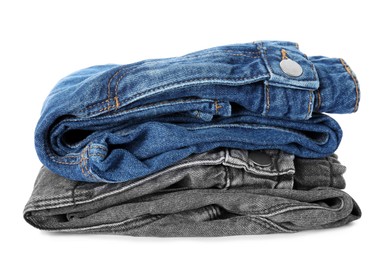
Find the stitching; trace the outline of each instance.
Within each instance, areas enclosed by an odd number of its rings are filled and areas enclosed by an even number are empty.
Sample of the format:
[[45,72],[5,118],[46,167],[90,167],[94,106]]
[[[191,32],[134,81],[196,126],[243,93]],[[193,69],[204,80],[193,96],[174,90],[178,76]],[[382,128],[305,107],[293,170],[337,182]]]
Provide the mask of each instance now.
[[116,96],[114,97],[115,103],[115,109],[117,110],[119,108],[120,104],[119,99],[117,95],[117,89],[115,90]]
[[255,58],[260,58],[260,56],[251,56],[243,54],[231,54],[229,55],[236,56],[242,56],[257,59]]
[[[115,95],[114,99],[116,103],[116,108],[120,107],[119,106],[118,95],[118,87],[123,78],[129,74],[132,71],[138,68],[139,67],[135,68],[131,68],[127,71],[120,77],[116,83],[115,90]],[[260,56],[256,55],[257,56],[245,55],[248,54],[258,54],[255,52],[242,52],[242,51],[235,53],[232,51],[228,50],[224,52],[234,56],[243,56],[253,58],[260,58]],[[107,101],[110,100],[110,88],[112,79],[120,72],[124,70],[126,68],[122,68],[113,75],[110,79],[108,85],[108,97]],[[215,51],[217,52],[213,52],[202,55],[195,56],[193,57],[205,56],[209,56],[217,53],[221,51]],[[109,110],[110,106],[109,105],[107,109],[103,109],[102,111],[107,110]],[[144,64],[154,62],[152,61],[149,62],[143,63],[144,66]],[[124,102],[128,100],[129,99],[125,99]],[[183,58],[184,56],[180,57]],[[141,94],[143,93],[138,93]]]
[[[138,93],[134,95],[123,100],[122,103],[124,103],[129,100],[136,98],[143,95],[168,88],[172,86],[178,85],[203,81],[218,81],[224,81],[222,80],[237,81],[248,80],[255,79],[261,75],[259,74],[252,77],[231,78],[201,78],[189,80],[182,81],[168,84],[150,89],[146,91]],[[210,82],[205,82],[208,83]]]
[[116,75],[117,75],[125,68],[123,67],[117,71],[110,79],[108,83],[108,87],[107,94],[108,92],[107,98],[108,96],[107,100],[111,99],[110,98],[110,91],[111,83],[114,77],[116,77]]
[[93,153],[88,155],[91,157],[94,156],[98,156],[102,158],[105,158],[105,155],[97,153]]
[[331,163],[329,159],[331,157],[327,157],[325,158],[328,163],[329,167],[329,187],[331,187],[334,182],[333,183],[334,176],[333,178],[333,173],[336,172],[332,169],[334,168],[332,163]]
[[266,97],[266,116],[269,112],[270,108],[270,92],[268,83],[265,83]]
[[317,92],[318,101],[316,111],[319,112],[320,110],[321,104],[321,100],[320,89],[318,89]]
[[84,154],[86,149],[83,149],[80,155],[81,157],[80,161],[79,162],[79,166],[83,175],[84,175],[84,177],[88,179],[88,177],[85,173],[84,169],[85,165],[85,163],[86,157],[85,159]]
[[282,48],[281,51],[281,55],[282,55],[281,59],[283,60],[288,59],[287,55],[287,51],[286,50]]
[[311,113],[312,101],[313,91],[309,91],[309,99],[308,110],[306,118],[309,118]]
[[[126,113],[130,113],[134,111],[137,112],[145,111],[151,109],[155,109],[160,108],[164,106],[172,106],[182,104],[188,104],[192,105],[196,103],[200,103],[201,104],[206,103],[208,104],[213,102],[212,100],[202,99],[199,100],[195,99],[184,99],[186,100],[176,101],[175,102],[169,101],[164,101],[156,103],[159,105],[155,105],[157,104],[155,103],[145,105],[132,108],[127,110],[121,111],[119,115],[125,114]],[[100,118],[103,120],[104,120],[104,118]]]
[[81,159],[79,165],[79,166],[81,169],[82,174],[88,179],[91,178],[95,180],[98,180],[92,173],[90,170],[90,169],[87,164],[89,159],[87,153],[89,154],[89,152],[90,146],[88,146],[82,150],[81,155]]
[[94,148],[100,149],[105,151],[109,151],[108,150],[105,146],[97,144],[90,144],[89,147]]
[[80,156],[76,155],[65,155],[64,157],[74,158],[78,158]]
[[93,175],[91,171],[91,167],[88,167],[87,163],[88,163],[89,158],[89,154],[91,146],[89,146],[91,145],[87,146],[86,152],[86,156],[85,167],[87,171],[87,173],[93,178],[91,179],[98,180],[98,178],[97,178]]
[[351,77],[353,81],[355,86],[356,96],[356,100],[354,108],[354,112],[356,112],[358,108],[359,100],[359,91],[358,82],[356,78],[353,74],[352,70],[350,68],[343,59],[340,58],[340,60],[345,69]]
[[270,230],[282,232],[289,233],[295,232],[291,230],[283,227],[266,218],[258,217],[259,216],[253,217],[249,216],[249,219],[258,224]]
[[225,52],[230,53],[238,53],[253,54],[257,55],[260,54],[256,51],[251,52],[253,51],[237,51],[229,50],[225,50]]
[[282,230],[278,229],[274,226],[272,226],[267,223],[264,222],[266,221],[261,221],[260,218],[256,218],[254,217],[248,216],[248,219],[253,222],[260,226],[261,226],[265,228],[270,231],[277,232],[277,231],[281,231]]
[[[147,94],[159,91],[173,86],[178,85],[190,83],[194,83],[202,81],[217,81],[216,83],[220,83],[218,81],[229,81],[233,82],[237,81],[250,80],[258,79],[261,75],[262,74],[258,74],[251,77],[231,78],[201,78],[183,81],[168,84],[150,89],[146,91],[138,93],[123,100],[122,99],[122,103],[125,103],[130,100],[146,94]],[[109,107],[105,107],[96,112],[91,113],[91,115],[93,115],[106,110],[109,110]],[[80,111],[84,111],[87,109],[84,109]],[[176,88],[179,88],[183,86],[180,86]],[[95,106],[99,104],[96,104],[92,106]],[[205,82],[208,83],[210,82]]]
[[73,204],[74,206],[76,204],[75,193],[75,191],[78,185],[79,185],[79,181],[78,183],[77,181],[73,188],[71,192],[71,196]]
[[218,110],[224,106],[219,105],[217,100],[214,101],[215,109],[215,113],[218,114]]
[[109,99],[105,99],[104,101],[94,104],[87,106],[83,109],[78,112],[80,112],[84,111],[96,106],[99,106],[109,101],[107,100]]
[[50,152],[45,144],[45,149],[47,154],[48,154],[50,159],[55,162],[60,164],[69,165],[76,165],[80,163],[81,159],[81,157],[78,161],[74,162],[65,162],[57,160],[56,158],[51,151]]
[[314,64],[311,62],[310,61],[305,53],[304,55],[310,64],[311,68],[312,71],[314,76],[314,80],[317,81],[317,74],[314,67]]
[[231,174],[232,176],[231,171],[232,169],[231,168],[226,166],[222,164],[223,167],[222,167],[225,172],[225,184],[224,189],[228,190],[230,188],[231,184]]
[[[219,55],[225,54],[227,53],[232,55],[235,56],[234,54],[246,54],[250,55],[253,54],[257,54],[256,52],[244,51],[223,50],[222,50],[218,50],[216,51],[212,51],[207,53],[199,54],[187,54],[183,56],[179,57],[180,58],[188,59],[191,58],[196,58],[205,57],[221,54]],[[144,64],[146,64],[145,62]]]

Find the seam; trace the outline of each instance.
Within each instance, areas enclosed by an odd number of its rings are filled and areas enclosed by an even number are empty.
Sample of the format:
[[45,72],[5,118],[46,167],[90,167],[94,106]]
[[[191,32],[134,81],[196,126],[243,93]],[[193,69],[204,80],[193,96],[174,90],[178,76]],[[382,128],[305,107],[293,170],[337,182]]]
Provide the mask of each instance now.
[[356,96],[356,100],[353,113],[354,112],[356,112],[358,108],[359,100],[359,87],[358,82],[351,69],[350,68],[343,59],[340,58],[340,61],[344,67],[344,68],[350,76],[352,79],[354,83],[355,87]]
[[267,115],[269,113],[270,107],[270,95],[269,84],[267,83],[265,83],[266,97],[266,111],[265,115]]
[[326,161],[328,162],[329,168],[329,187],[331,187],[334,182],[333,181],[333,175],[334,171],[333,168],[333,164],[330,162],[329,157],[326,157]]
[[[234,56],[236,56],[232,54],[246,54],[249,56],[253,55],[254,53],[256,56],[257,52],[246,51],[234,50],[221,50],[222,49],[218,50],[212,51],[206,53],[198,54],[187,54],[178,58],[183,59],[188,59],[212,56],[213,55],[218,55],[218,54],[222,55],[228,53],[226,54],[231,54]],[[146,64],[145,62],[144,64]]]
[[86,160],[84,156],[85,152],[85,148],[84,148],[81,153],[80,155],[81,157],[79,162],[79,166],[81,170],[82,173],[86,179],[90,179],[88,177],[85,173],[84,169],[85,165],[85,160]]
[[156,215],[158,216],[153,216],[146,219],[142,219],[146,216],[141,216],[131,219],[127,219],[120,222],[102,224],[94,226],[83,227],[79,228],[70,228],[60,229],[62,228],[56,229],[56,230],[64,232],[73,232],[88,231],[95,232],[92,230],[96,230],[102,232],[123,232],[138,228],[152,223],[165,217],[167,216],[163,215]]
[[316,110],[318,113],[320,110],[321,104],[321,100],[320,89],[318,89],[317,92],[317,96],[318,100]]
[[306,119],[310,118],[311,113],[312,101],[313,92],[311,89],[309,92],[309,98],[308,109],[306,117]]
[[276,177],[278,175],[293,175],[294,168],[288,168],[284,170],[268,170],[264,168],[263,168],[259,171],[256,167],[252,167],[248,165],[247,161],[244,161],[238,158],[234,158],[235,160],[239,161],[243,164],[242,165],[234,164],[236,163],[226,162],[222,162],[222,165],[232,167],[236,169],[243,169],[247,172],[253,173],[257,175],[264,175],[272,177]]
[[224,189],[228,190],[229,189],[231,185],[231,181],[232,177],[231,169],[222,164],[223,168],[225,172],[225,185]]
[[42,196],[36,197],[37,198],[31,200],[32,203],[38,202],[36,203],[45,202],[49,202],[53,201],[57,202],[62,201],[68,201],[68,200],[73,198],[73,195],[71,194],[68,194],[64,195],[57,195],[45,197],[40,197]]
[[108,151],[108,150],[105,146],[98,144],[90,144],[89,147],[94,148],[100,149],[104,151]]
[[[129,110],[120,111],[117,115],[127,114],[133,112],[140,112],[145,111],[151,109],[155,109],[160,108],[166,106],[173,106],[181,104],[188,104],[192,105],[198,103],[202,104],[206,103],[208,104],[212,104],[213,102],[212,100],[202,99],[187,99],[189,100],[173,101],[175,102],[169,101],[165,101],[156,103],[149,104],[132,108],[128,109]],[[94,119],[97,120],[103,120],[106,118],[97,118],[99,119]]]
[[120,104],[119,99],[117,95],[117,90],[114,92],[116,92],[116,96],[114,97],[115,103],[115,109],[117,110],[119,108]]
[[[161,86],[156,87],[143,92],[137,93],[127,98],[122,100],[122,104],[125,103],[130,100],[135,99],[141,96],[151,94],[155,94],[161,90],[163,90],[171,87],[174,86],[173,90],[174,89],[177,89],[185,87],[188,87],[188,85],[180,86],[176,86],[179,85],[190,83],[203,83],[214,83],[210,81],[213,81],[216,83],[221,83],[221,81],[229,81],[223,83],[234,83],[238,81],[257,80],[261,80],[262,74],[258,74],[251,77],[231,78],[200,78],[196,79],[177,82],[168,84]],[[91,113],[90,115],[93,115],[103,111],[108,110],[111,108],[109,107],[105,107],[96,112]],[[85,109],[78,111],[80,112],[85,111]],[[208,81],[210,82],[201,82],[203,81]],[[98,104],[93,105],[94,106]],[[119,98],[118,101],[119,103]]]
[[214,102],[215,109],[215,113],[218,114],[219,112],[217,111],[221,108],[223,108],[223,106],[219,105],[218,101],[216,99]]
[[79,161],[75,162],[65,162],[59,161],[53,157],[49,156],[51,160],[59,164],[68,165],[76,165],[80,163],[81,162],[81,158]]
[[79,182],[76,182],[71,192],[71,196],[73,205],[77,204],[76,203],[75,195],[75,191],[79,184]]
[[141,185],[150,180],[174,170],[180,169],[193,166],[202,165],[220,165],[223,161],[226,158],[222,157],[217,160],[204,160],[193,162],[181,164],[176,165],[165,170],[160,171],[154,174],[147,176],[139,181],[135,182],[133,182],[116,190],[106,193],[104,193],[92,198],[88,198],[87,200],[82,201],[78,201],[77,204],[82,204],[92,202],[98,200],[103,199],[109,196],[118,194],[127,191],[127,190],[138,186]]
[[316,71],[315,70],[314,64],[309,60],[306,54],[304,54],[304,55],[309,63],[314,76],[314,81],[317,81],[318,80]]
[[90,170],[90,167],[88,167],[88,162],[89,158],[88,157],[90,148],[92,147],[88,146],[86,148],[85,147],[81,153],[81,159],[79,165],[79,166],[81,169],[82,174],[87,178],[85,179],[90,179],[92,178],[94,180],[99,181],[92,173]]
[[283,227],[266,218],[249,216],[249,219],[257,224],[258,224],[268,229],[269,230],[282,232],[289,233],[295,232],[291,230]]
[[98,153],[92,153],[88,155],[91,156],[89,157],[95,156],[102,157],[100,158],[105,158],[105,155]]
[[[120,104],[118,100],[118,86],[122,79],[132,71],[136,69],[137,68],[128,68],[131,70],[126,71],[127,68],[124,67],[120,69],[111,77],[110,78],[107,87],[107,99],[103,101],[96,104],[90,105],[80,111],[80,112],[83,111],[88,110],[93,107],[96,106],[103,105],[101,104],[107,103],[107,107],[101,109],[100,112],[107,110],[110,110],[112,107],[109,103],[111,99],[111,85],[112,81],[120,72],[125,71],[125,72],[118,80],[115,87],[114,97],[115,105],[115,106],[117,110]],[[218,51],[207,53],[201,55],[189,56],[188,57],[184,56],[180,57],[181,58],[196,58],[204,56],[208,56],[213,55],[219,53],[226,53],[233,56],[243,56],[253,58],[260,58],[260,56],[258,55],[250,55],[253,54],[259,54],[256,52],[236,51],[236,52],[231,50],[228,50],[224,51]],[[145,62],[141,65],[144,65],[149,63],[156,62],[152,60],[153,61]]]
[[86,106],[84,109],[78,111],[81,112],[88,110],[93,107],[102,105],[108,101],[108,99],[105,99],[105,100],[98,103]]
[[225,50],[225,52],[230,53],[238,53],[251,54],[255,54],[257,57],[259,54],[259,52],[255,51],[251,52],[253,51],[237,51],[229,50]]
[[282,48],[281,51],[281,59],[284,60],[288,59],[287,55],[287,51],[286,50]]
[[[235,81],[250,80],[258,78],[261,75],[259,74],[251,77],[231,78],[215,78],[217,77],[211,78],[213,77],[207,78],[201,78],[176,82],[153,88],[143,92],[138,93],[132,96],[127,98],[122,101],[123,103],[127,101],[138,97],[147,94],[159,91],[159,90],[163,90],[172,86],[184,84],[189,83],[198,83],[204,81],[217,81],[216,83],[220,83],[218,81],[222,81],[226,80],[231,81]],[[207,83],[211,83],[209,82],[204,82]]]
[[242,54],[230,54],[228,55],[237,56],[242,56],[256,59],[261,57],[259,56],[253,56]]

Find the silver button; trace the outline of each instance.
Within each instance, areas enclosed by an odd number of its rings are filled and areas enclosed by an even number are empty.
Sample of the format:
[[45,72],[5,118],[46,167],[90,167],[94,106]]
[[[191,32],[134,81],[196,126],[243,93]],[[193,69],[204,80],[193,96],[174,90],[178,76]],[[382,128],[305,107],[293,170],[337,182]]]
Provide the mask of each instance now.
[[269,166],[272,164],[272,160],[271,157],[264,152],[262,151],[257,150],[253,151],[248,151],[248,156],[251,161],[256,164],[260,166]]
[[290,76],[297,77],[301,75],[302,75],[303,71],[301,66],[296,62],[292,60],[287,58],[288,59],[284,59],[280,62],[280,66],[283,72],[288,75]]

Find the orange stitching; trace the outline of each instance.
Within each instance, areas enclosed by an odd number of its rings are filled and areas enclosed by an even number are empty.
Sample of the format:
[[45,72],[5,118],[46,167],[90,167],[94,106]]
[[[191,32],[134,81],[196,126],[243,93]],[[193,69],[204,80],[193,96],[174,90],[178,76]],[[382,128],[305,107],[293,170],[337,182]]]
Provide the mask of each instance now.
[[356,100],[354,110],[354,112],[356,112],[358,108],[359,100],[359,91],[358,84],[357,80],[353,74],[353,73],[349,66],[346,64],[344,60],[340,58],[340,60],[345,69],[351,77],[355,85],[356,96]]
[[86,108],[82,110],[80,111],[84,111],[90,108],[101,105],[110,101],[107,99],[103,101],[98,103],[87,106],[86,107]]
[[115,102],[115,106],[117,110],[118,109],[120,105],[119,99],[118,96],[115,96],[114,98]]
[[108,92],[107,90],[108,98],[107,98],[109,101],[110,97],[110,90],[111,82],[116,75],[124,69],[123,67],[117,71],[110,79],[108,83]]
[[218,114],[218,110],[224,106],[219,105],[217,100],[214,101],[214,102],[216,113],[217,114]]
[[288,59],[287,55],[287,51],[285,49],[281,49],[282,60]]
[[115,97],[118,97],[118,86],[119,84],[126,75],[128,75],[129,72],[127,72],[123,74],[118,80],[115,87]]

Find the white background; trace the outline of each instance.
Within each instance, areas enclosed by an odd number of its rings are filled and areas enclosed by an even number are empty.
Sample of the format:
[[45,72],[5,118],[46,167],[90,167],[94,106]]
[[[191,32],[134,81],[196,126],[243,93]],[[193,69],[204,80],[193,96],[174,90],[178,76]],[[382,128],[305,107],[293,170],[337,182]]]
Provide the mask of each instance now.
[[[23,257],[31,259],[147,259],[151,258],[192,259],[271,259],[352,259],[358,257],[377,259],[389,259],[389,185],[390,181],[389,130],[389,83],[390,67],[389,14],[384,1],[277,1],[273,0],[263,1],[167,1],[35,1],[0,1],[0,85],[1,203],[0,222],[1,228],[0,259],[19,259]],[[334,116],[343,128],[344,138],[337,152],[342,163],[349,167],[345,176],[347,183],[346,191],[361,205],[363,215],[361,219],[345,227],[335,229],[288,234],[218,238],[141,238],[107,235],[82,235],[54,234],[37,230],[23,221],[22,211],[31,193],[36,176],[41,165],[34,151],[33,134],[43,101],[50,90],[59,79],[76,70],[92,65],[110,63],[123,64],[149,58],[177,56],[205,48],[233,43],[242,43],[268,39],[298,42],[302,51],[309,55],[320,55],[344,58],[357,75],[361,86],[361,101],[358,113]]]

